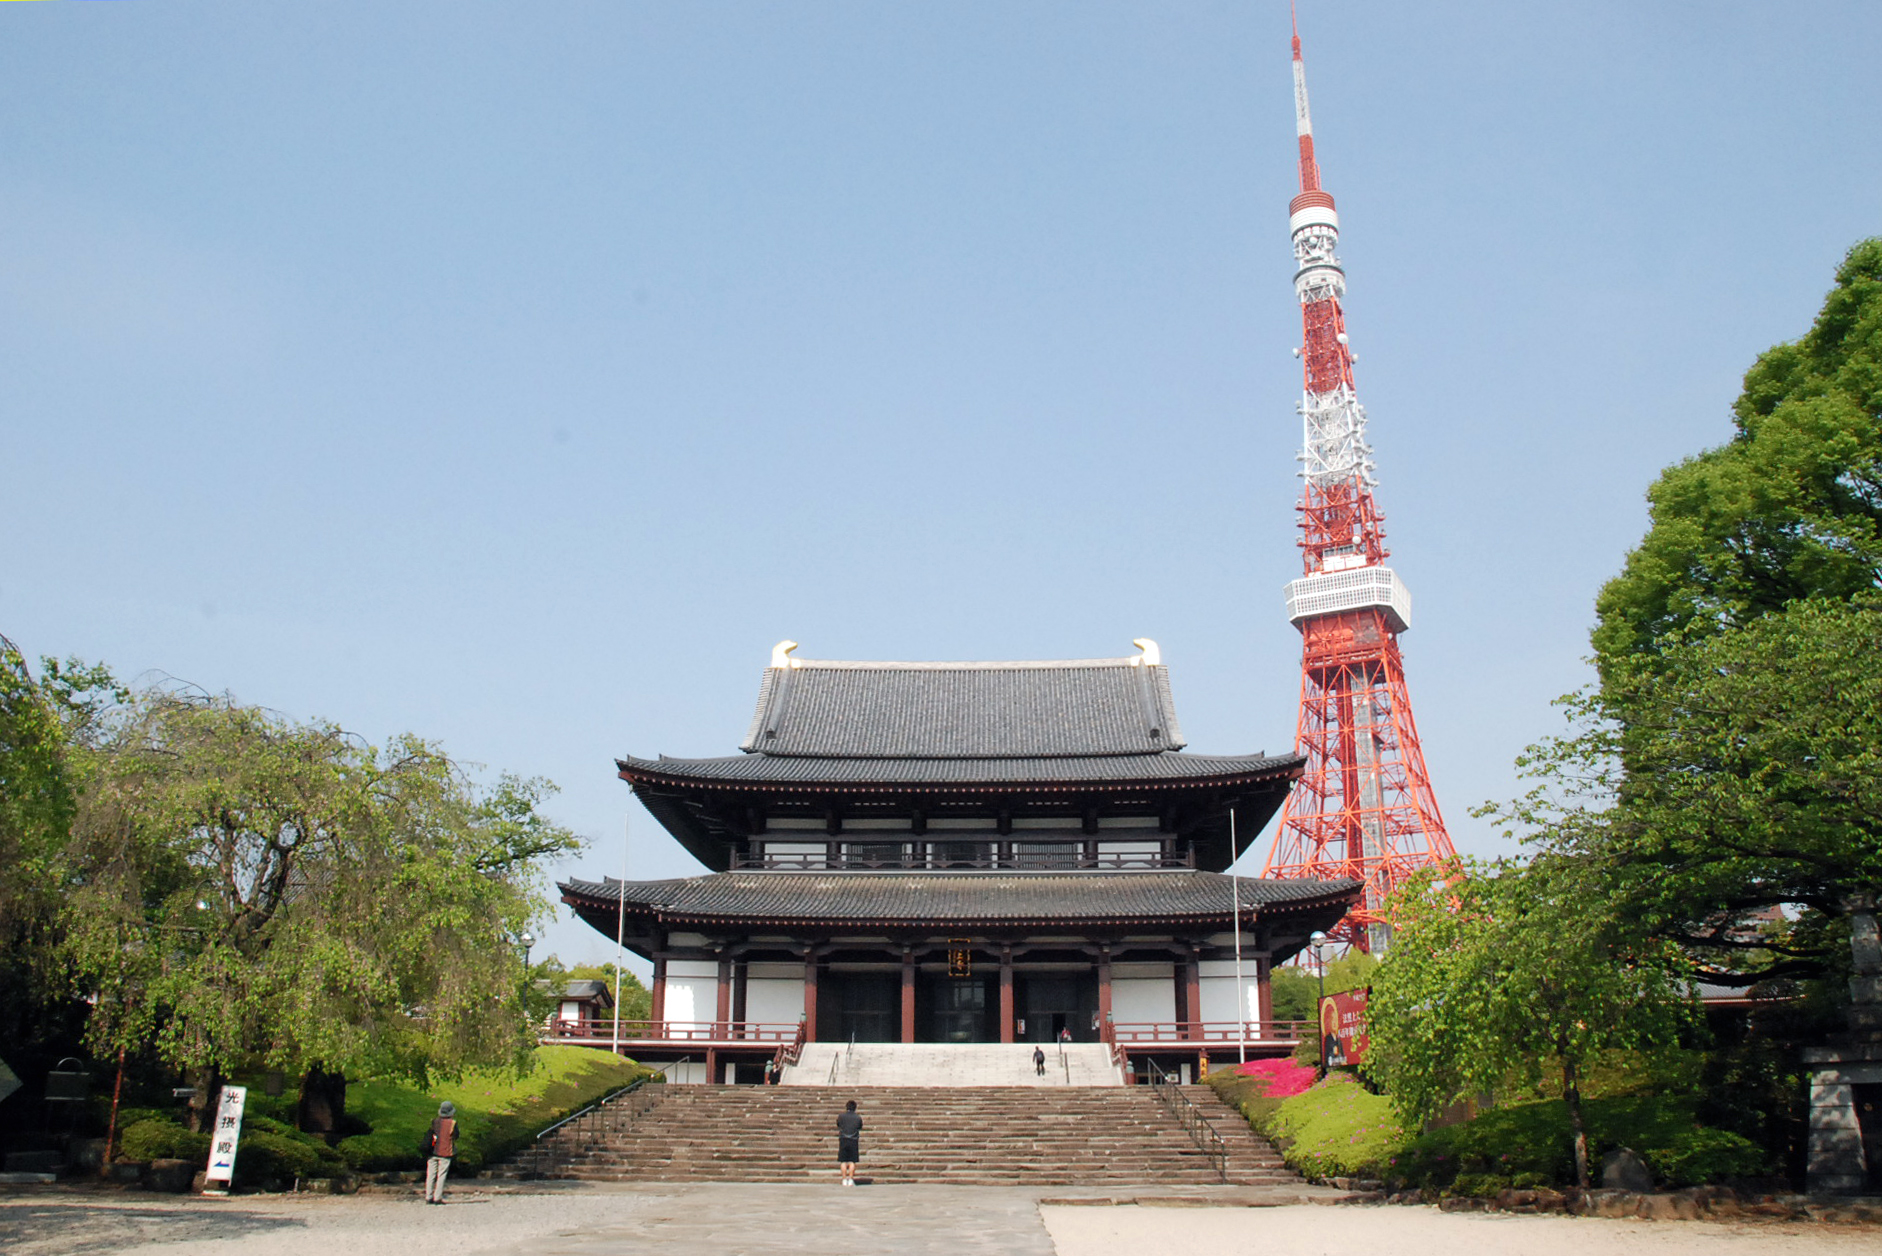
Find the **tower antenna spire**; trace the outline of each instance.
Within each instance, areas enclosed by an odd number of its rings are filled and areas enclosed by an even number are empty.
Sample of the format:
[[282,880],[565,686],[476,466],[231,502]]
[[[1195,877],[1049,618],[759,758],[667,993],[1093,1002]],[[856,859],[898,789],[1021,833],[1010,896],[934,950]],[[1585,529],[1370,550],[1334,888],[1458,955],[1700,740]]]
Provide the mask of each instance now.
[[1302,192],[1317,191],[1320,187],[1318,167],[1316,162],[1304,68],[1295,5],[1290,1],[1290,18],[1292,26],[1292,64],[1299,157],[1300,188]]
[[1296,742],[1307,763],[1290,796],[1262,875],[1275,877],[1354,878],[1364,882],[1363,898],[1339,928],[1339,937],[1362,949],[1381,950],[1390,936],[1382,910],[1386,897],[1413,870],[1456,858],[1430,784],[1409,698],[1397,637],[1410,626],[1410,595],[1400,577],[1387,565],[1365,409],[1358,402],[1343,306],[1345,275],[1336,253],[1340,227],[1333,197],[1320,186],[1297,21],[1291,2],[1293,76],[1301,190],[1290,203],[1290,229],[1297,266],[1295,284],[1303,315],[1302,474],[1301,522],[1304,575],[1286,586],[1287,612],[1303,639],[1301,701]]

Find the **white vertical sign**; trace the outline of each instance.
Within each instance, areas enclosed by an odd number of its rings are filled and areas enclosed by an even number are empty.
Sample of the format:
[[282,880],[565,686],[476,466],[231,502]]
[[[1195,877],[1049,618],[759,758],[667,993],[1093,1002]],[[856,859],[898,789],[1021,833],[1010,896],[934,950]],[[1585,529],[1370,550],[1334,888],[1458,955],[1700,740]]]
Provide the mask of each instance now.
[[224,1086],[221,1092],[212,1133],[211,1149],[205,1177],[207,1182],[228,1185],[232,1180],[247,1088],[239,1086]]

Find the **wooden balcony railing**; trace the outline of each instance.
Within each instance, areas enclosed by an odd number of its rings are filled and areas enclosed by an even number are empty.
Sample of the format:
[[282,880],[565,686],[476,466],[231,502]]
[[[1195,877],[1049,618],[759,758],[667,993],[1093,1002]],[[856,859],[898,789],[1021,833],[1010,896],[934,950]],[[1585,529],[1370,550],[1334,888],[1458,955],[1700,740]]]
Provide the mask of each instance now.
[[1252,1021],[1242,1022],[1120,1022],[1107,1026],[1104,1040],[1122,1047],[1137,1047],[1164,1044],[1183,1047],[1190,1044],[1256,1042],[1279,1045],[1294,1045],[1311,1032],[1312,1022],[1299,1020]]
[[1193,851],[1178,855],[1130,854],[1105,854],[1101,855],[1021,853],[970,858],[947,858],[936,855],[913,855],[885,858],[814,854],[792,855],[732,855],[732,870],[797,871],[954,871],[958,870],[1015,871],[1050,871],[1191,869],[1196,866]]
[[[663,1042],[774,1046],[802,1043],[803,1023],[710,1022],[623,1020],[619,1024],[619,1037],[622,1042]],[[616,1023],[609,1019],[573,1021],[552,1019],[543,1028],[543,1040],[561,1043],[606,1043],[615,1040]]]

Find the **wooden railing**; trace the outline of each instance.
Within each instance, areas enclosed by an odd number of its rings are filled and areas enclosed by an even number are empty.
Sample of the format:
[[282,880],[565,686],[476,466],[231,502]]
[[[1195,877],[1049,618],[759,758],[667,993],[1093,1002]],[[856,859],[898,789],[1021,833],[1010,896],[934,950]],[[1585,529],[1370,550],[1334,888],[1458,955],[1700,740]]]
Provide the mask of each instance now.
[[1163,1044],[1174,1046],[1207,1043],[1261,1042],[1277,1045],[1291,1045],[1299,1042],[1303,1033],[1309,1032],[1312,1022],[1297,1020],[1251,1021],[1242,1022],[1122,1022],[1106,1026],[1105,1040],[1120,1046],[1141,1046]]
[[1196,867],[1193,851],[1178,855],[1134,854],[1108,854],[1102,855],[1025,853],[994,857],[950,858],[937,855],[913,855],[885,858],[815,854],[754,856],[734,853],[731,864],[732,870],[803,871],[840,871],[977,870],[1022,871],[1187,869]]
[[[619,1023],[619,1037],[622,1042],[659,1041],[728,1044],[776,1045],[802,1041],[803,1023],[711,1022],[624,1020]],[[605,1043],[615,1040],[616,1023],[606,1018],[580,1021],[551,1020],[544,1026],[543,1039],[561,1042]]]

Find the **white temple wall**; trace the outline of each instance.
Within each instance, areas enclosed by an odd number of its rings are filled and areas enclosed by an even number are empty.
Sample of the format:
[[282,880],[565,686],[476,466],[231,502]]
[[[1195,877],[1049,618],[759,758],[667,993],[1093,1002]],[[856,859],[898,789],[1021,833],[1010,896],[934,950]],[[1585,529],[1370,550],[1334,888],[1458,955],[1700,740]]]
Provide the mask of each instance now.
[[1117,1023],[1168,1021],[1175,1021],[1174,965],[1166,963],[1113,964],[1111,1005],[1113,1021]]
[[664,1019],[669,1022],[709,1022],[716,1019],[718,991],[718,965],[712,961],[669,960],[666,966],[666,988]]
[[745,1001],[745,1018],[748,1022],[790,1024],[798,1022],[805,1010],[803,964],[754,962],[748,965]]

